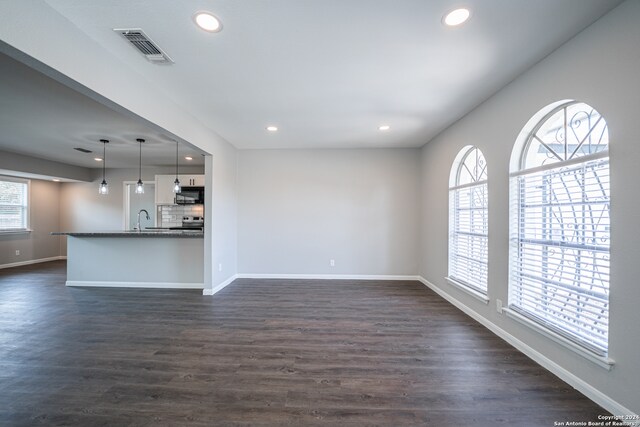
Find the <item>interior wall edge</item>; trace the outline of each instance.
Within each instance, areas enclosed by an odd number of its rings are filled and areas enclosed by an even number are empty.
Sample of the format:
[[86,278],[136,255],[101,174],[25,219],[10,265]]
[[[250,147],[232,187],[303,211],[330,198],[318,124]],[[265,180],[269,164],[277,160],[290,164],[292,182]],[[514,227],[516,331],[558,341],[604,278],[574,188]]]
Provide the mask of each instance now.
[[206,296],[212,296],[214,295],[226,287],[231,284],[238,278],[238,274],[235,274],[230,277],[224,281],[217,285],[212,288],[206,288],[206,286],[203,290],[203,295]]

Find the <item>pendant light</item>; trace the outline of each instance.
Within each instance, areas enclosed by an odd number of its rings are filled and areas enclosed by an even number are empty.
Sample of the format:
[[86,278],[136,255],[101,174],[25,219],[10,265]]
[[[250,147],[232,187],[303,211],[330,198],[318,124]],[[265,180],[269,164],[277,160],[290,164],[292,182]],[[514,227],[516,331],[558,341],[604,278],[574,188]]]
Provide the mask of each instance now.
[[181,193],[181,187],[180,182],[178,178],[178,158],[179,160],[178,153],[178,143],[176,140],[176,177],[174,183],[173,192],[176,193]]
[[100,142],[103,143],[103,156],[102,160],[103,172],[103,179],[99,187],[98,191],[100,195],[107,195],[109,191],[109,188],[106,179],[106,144],[109,143],[109,140],[103,139],[101,139]]
[[139,138],[135,140],[139,143],[139,179],[136,184],[135,193],[138,194],[143,194],[144,192],[144,184],[141,178],[141,157],[142,159],[141,151],[142,143],[146,142],[145,141],[144,139]]

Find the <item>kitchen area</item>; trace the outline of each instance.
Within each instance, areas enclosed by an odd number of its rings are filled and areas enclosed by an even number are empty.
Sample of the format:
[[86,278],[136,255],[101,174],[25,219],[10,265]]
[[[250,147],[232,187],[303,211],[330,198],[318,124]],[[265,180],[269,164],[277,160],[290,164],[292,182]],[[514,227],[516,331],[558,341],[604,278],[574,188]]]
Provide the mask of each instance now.
[[202,173],[192,175],[184,175],[179,179],[183,183],[180,192],[175,192],[175,181],[176,177],[173,175],[155,175],[155,214],[156,222],[154,228],[161,229],[173,229],[196,230],[203,231],[204,223],[204,209],[205,177]]
[[[105,229],[101,227],[93,230],[52,232],[52,236],[63,236],[66,240],[67,274],[66,286],[127,287],[191,289],[204,289],[204,174],[171,175],[157,174],[154,181],[146,185],[148,192],[131,193],[127,187],[133,185],[123,180],[123,202],[126,228],[118,229]],[[147,205],[139,200],[146,200],[154,205]]]
[[67,286],[82,286],[205,289],[205,165],[208,154],[190,143],[145,122],[114,111],[6,55],[0,54],[0,92],[4,101],[0,125],[4,129],[0,152],[0,183],[7,188],[18,188],[21,196],[14,199],[8,192],[0,201],[0,209],[16,214],[5,214],[0,225],[0,269],[56,260],[67,260]]

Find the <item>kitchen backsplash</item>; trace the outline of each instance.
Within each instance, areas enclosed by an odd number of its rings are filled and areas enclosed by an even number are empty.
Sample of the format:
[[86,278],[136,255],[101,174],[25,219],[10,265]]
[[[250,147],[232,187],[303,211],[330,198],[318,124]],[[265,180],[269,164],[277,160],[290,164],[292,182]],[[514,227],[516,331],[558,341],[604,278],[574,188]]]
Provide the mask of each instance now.
[[182,220],[184,216],[196,216],[203,217],[203,205],[162,205],[157,207],[157,214],[158,222],[157,226],[162,227],[175,227],[182,226]]

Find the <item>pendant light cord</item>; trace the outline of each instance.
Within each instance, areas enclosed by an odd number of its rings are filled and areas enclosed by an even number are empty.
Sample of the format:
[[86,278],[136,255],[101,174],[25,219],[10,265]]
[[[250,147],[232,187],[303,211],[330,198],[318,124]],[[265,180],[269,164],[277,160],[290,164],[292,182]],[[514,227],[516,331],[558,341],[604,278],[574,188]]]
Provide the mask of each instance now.
[[139,144],[139,181],[141,181],[141,148],[142,140],[140,139],[138,140]]
[[103,181],[105,181],[106,171],[105,173],[106,165],[106,142],[103,141]]
[[178,143],[176,140],[176,179],[178,179],[178,158],[179,160],[178,151]]

